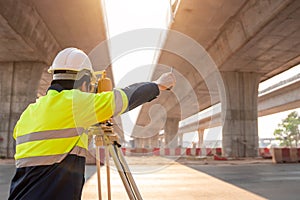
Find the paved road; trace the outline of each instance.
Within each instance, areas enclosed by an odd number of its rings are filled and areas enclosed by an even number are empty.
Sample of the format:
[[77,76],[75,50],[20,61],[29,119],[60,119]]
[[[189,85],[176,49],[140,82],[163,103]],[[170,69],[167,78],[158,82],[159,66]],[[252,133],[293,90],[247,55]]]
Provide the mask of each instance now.
[[199,165],[190,165],[191,168],[195,169],[232,184],[241,188],[243,188],[256,194],[271,200],[300,200],[300,164],[249,164],[247,165],[229,165],[221,166],[217,165],[213,166],[211,165],[207,166]]
[[[209,200],[238,200],[242,199],[251,200],[264,200],[266,199],[235,186],[188,167],[180,164],[172,164],[164,167],[152,165],[147,166],[135,165],[131,166],[131,170],[138,172],[133,175],[143,199],[148,200],[183,200],[181,199],[194,200],[204,199]],[[111,181],[112,199],[117,200],[128,200],[127,194],[118,174],[115,170],[111,170]],[[87,200],[98,200],[97,185],[97,178],[94,174],[87,182],[84,187],[82,199]],[[107,200],[106,184],[105,180],[106,176],[104,168],[101,171],[102,180],[102,198]]]
[[1,164],[0,167],[0,200],[4,200],[7,199],[8,195],[9,188],[10,182],[15,172],[15,168],[14,165],[10,164]]
[[[151,158],[140,157],[133,161],[129,158],[128,160],[131,167],[135,172],[135,178],[143,195],[144,199],[202,199],[247,199],[296,200],[300,199],[300,164],[287,164],[255,163],[224,163],[190,162],[182,162],[186,165],[178,164],[163,163],[159,157],[152,161]],[[7,199],[9,184],[15,170],[14,165],[10,164],[0,164],[0,200]],[[85,185],[83,199],[85,200],[92,199],[96,199],[96,178],[94,174],[95,170],[95,166],[87,166],[86,175],[89,179]],[[112,182],[117,185],[112,186],[116,193],[120,192],[121,198],[113,198],[116,199],[128,199],[125,192],[122,184],[119,180],[119,176],[112,169]],[[103,180],[106,173],[103,173]]]

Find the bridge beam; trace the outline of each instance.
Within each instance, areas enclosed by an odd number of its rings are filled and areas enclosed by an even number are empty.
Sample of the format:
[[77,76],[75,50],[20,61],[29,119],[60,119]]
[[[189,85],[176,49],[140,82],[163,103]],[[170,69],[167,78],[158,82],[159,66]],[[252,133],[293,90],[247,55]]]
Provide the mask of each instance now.
[[47,64],[51,64],[53,58],[60,48],[60,47],[56,40],[53,36],[45,23],[38,12],[35,8],[30,1],[18,1],[16,0],[6,1],[0,0],[0,23],[1,27],[4,31],[0,35],[1,40],[0,43],[1,44],[0,51],[1,49],[0,60],[3,61],[37,61],[46,62]]
[[223,129],[223,155],[230,157],[256,157],[258,152],[258,137],[257,116],[258,118],[257,109],[258,86],[261,75],[256,73],[246,72],[222,72],[222,75],[225,87],[225,94],[221,98]]

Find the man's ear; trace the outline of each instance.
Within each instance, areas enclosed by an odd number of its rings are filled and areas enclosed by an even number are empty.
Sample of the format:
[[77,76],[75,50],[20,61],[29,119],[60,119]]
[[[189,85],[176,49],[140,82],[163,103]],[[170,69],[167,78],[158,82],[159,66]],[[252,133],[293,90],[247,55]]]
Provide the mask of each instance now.
[[80,90],[84,92],[88,92],[87,89],[87,85],[86,81],[84,81],[81,86],[80,89]]

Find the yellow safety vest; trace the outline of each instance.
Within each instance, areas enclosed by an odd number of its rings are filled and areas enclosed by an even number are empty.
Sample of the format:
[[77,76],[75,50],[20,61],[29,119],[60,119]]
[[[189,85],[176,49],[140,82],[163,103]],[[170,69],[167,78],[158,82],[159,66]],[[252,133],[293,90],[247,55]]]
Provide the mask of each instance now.
[[69,154],[73,154],[81,156],[85,156],[88,145],[88,137],[85,129],[95,124],[106,120],[113,116],[119,115],[125,111],[128,105],[128,100],[126,94],[121,90],[114,89],[113,91],[96,94],[82,92],[76,89],[71,90],[64,90],[60,92],[53,90],[49,90],[46,96],[39,98],[36,103],[30,104],[22,114],[14,129],[14,137],[16,141],[16,155],[15,153],[16,164],[17,168],[24,167],[42,165],[49,165],[60,162]]

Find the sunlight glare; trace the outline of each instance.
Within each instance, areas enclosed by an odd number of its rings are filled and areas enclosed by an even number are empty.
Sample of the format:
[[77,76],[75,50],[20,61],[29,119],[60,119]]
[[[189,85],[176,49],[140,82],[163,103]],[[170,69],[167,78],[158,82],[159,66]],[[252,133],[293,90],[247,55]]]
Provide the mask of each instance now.
[[[172,19],[170,4],[170,0],[104,0],[105,15],[107,28],[107,34],[110,39],[123,33],[137,29],[152,28],[167,29]],[[150,81],[158,53],[158,50],[151,50],[136,49],[122,56],[116,60],[112,60],[112,68],[114,79],[115,87],[124,87],[137,82]],[[124,135],[130,136],[138,115],[140,107],[122,115],[122,120],[124,131]],[[155,37],[155,45],[157,45],[157,49],[162,47],[165,37],[165,36],[160,35]],[[113,50],[119,48],[121,44],[117,44],[110,40],[109,46],[111,54],[113,54]]]

